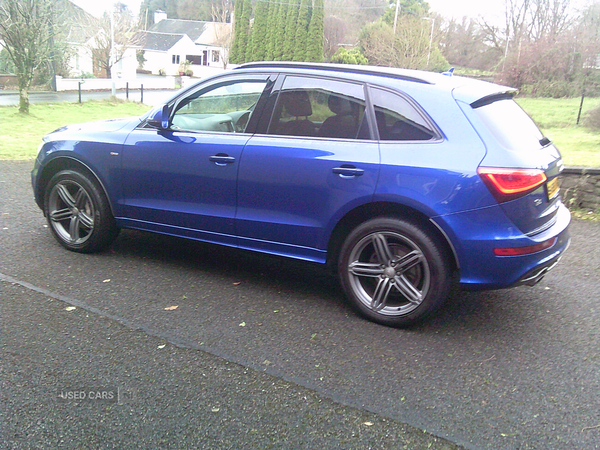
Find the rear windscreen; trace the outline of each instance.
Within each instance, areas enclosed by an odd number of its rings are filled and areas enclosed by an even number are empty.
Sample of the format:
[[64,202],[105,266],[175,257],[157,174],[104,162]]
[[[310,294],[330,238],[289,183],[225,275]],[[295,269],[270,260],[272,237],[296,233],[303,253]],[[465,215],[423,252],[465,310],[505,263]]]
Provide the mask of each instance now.
[[540,141],[544,136],[533,121],[514,100],[505,98],[473,109],[478,116],[485,124],[500,144],[504,147],[511,150],[516,151],[534,150],[542,147]]

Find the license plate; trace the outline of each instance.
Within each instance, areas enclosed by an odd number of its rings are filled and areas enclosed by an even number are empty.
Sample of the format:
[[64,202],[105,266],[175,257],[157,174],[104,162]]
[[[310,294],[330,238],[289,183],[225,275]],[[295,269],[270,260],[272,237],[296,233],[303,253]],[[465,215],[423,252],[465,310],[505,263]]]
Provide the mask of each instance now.
[[547,191],[548,199],[550,200],[557,196],[559,191],[559,185],[558,176],[547,182],[546,188],[547,186]]

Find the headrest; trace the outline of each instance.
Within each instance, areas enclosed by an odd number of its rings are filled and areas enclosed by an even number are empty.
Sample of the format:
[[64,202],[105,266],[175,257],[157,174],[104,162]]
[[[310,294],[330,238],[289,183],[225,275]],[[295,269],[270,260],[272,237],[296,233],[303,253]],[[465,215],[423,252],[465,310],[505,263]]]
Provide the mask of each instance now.
[[328,99],[328,106],[331,111],[337,115],[349,114],[352,113],[352,107],[350,101],[344,98],[333,95],[330,95]]
[[312,109],[309,97],[307,92],[303,90],[296,90],[292,91],[285,91],[280,94],[280,99],[287,114],[294,117],[307,117],[312,115]]

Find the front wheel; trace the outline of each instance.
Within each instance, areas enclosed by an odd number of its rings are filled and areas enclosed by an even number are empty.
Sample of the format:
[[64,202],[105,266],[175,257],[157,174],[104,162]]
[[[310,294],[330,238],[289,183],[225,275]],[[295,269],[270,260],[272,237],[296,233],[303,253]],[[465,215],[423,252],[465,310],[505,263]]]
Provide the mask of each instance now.
[[448,294],[451,286],[451,271],[444,251],[440,244],[420,228],[409,222],[395,218],[375,218],[360,225],[351,232],[342,246],[338,266],[338,271],[343,289],[357,311],[370,320],[385,325],[398,327],[407,326],[423,319],[441,306]]
[[81,172],[73,170],[64,170],[54,175],[49,182],[45,193],[44,204],[46,218],[54,236],[61,245],[69,250],[84,253],[89,253],[101,250],[110,244],[119,233],[107,199],[103,191],[98,187],[97,183]]

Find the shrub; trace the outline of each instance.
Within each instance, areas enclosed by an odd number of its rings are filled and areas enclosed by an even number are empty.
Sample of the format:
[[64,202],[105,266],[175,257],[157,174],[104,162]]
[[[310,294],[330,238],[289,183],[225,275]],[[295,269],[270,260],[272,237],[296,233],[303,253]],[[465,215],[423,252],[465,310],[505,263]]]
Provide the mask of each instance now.
[[583,125],[593,130],[600,131],[600,106],[587,112],[584,116]]
[[331,57],[331,62],[335,63],[344,64],[360,65],[364,65],[368,64],[367,58],[362,54],[358,48],[354,48],[349,51],[342,47],[340,47],[336,53]]

